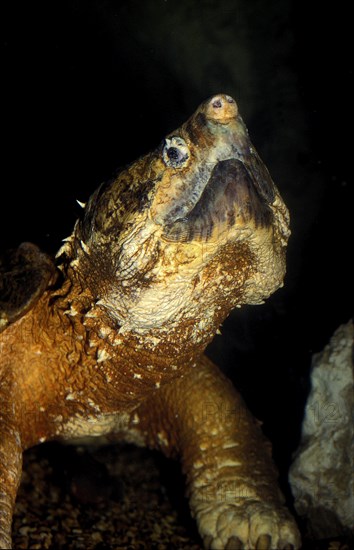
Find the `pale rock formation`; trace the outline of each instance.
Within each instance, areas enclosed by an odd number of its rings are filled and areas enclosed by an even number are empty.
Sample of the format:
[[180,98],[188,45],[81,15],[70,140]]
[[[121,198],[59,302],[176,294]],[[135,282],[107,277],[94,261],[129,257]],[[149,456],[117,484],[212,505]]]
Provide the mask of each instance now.
[[307,400],[302,430],[301,442],[290,470],[290,482],[295,500],[296,511],[306,520],[309,533],[316,538],[323,538],[340,535],[354,530],[354,440],[353,417],[354,408],[353,385],[353,345],[354,327],[352,321],[339,327],[324,350],[313,357],[311,373],[311,390]]

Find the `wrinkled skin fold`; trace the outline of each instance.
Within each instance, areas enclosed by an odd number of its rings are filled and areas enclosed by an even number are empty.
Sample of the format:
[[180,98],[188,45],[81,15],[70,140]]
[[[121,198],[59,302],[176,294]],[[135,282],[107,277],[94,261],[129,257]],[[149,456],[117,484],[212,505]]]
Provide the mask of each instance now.
[[[234,99],[221,93],[204,102],[186,123],[165,138],[155,150],[134,162],[91,196],[73,230],[58,253],[56,265],[33,245],[25,243],[6,264],[0,264],[0,352],[0,548],[10,548],[12,514],[21,473],[22,452],[29,447],[51,439],[76,440],[89,437],[115,441],[121,439],[160,450],[167,456],[178,457],[186,477],[190,508],[206,548],[299,548],[300,540],[296,524],[284,506],[269,445],[238,392],[216,367],[204,355],[204,350],[231,309],[247,304],[259,304],[284,283],[286,246],[289,235],[289,214],[270,176],[251,143]],[[32,281],[32,285],[19,285],[21,280]]]

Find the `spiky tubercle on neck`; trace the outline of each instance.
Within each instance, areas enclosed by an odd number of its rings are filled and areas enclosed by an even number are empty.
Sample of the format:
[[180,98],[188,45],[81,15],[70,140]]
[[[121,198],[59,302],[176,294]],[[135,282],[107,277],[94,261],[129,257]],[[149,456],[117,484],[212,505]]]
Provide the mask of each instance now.
[[[102,303],[100,297],[93,293],[87,277],[83,277],[82,268],[85,262],[81,252],[74,257],[73,244],[77,244],[74,239],[65,243],[65,255],[61,255],[60,269],[65,277],[62,286],[52,294],[51,306],[69,325],[74,338],[80,337],[84,341],[85,353],[95,360],[98,369],[105,374],[108,382],[116,387],[130,399],[146,396],[147,392],[154,390],[173,379],[182,376],[183,372],[194,366],[197,357],[202,353],[206,344],[197,348],[192,342],[188,349],[183,350],[182,327],[177,327],[173,330],[163,334],[155,329],[143,334],[133,330],[121,331],[121,326]],[[190,322],[183,327],[183,331],[196,331],[195,323]]]

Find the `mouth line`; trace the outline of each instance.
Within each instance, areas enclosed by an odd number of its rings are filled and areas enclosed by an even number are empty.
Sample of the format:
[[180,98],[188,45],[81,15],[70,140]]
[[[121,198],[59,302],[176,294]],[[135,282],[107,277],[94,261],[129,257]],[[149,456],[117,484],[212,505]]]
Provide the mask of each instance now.
[[[195,240],[207,241],[211,237],[215,227],[229,229],[239,222],[246,223],[252,220],[256,228],[271,225],[273,218],[272,210],[269,205],[273,196],[272,183],[268,174],[262,173],[255,166],[248,168],[240,159],[231,158],[217,162],[202,193],[188,213],[165,225],[163,235],[166,240],[184,242]],[[264,175],[268,175],[268,181],[264,181]]]

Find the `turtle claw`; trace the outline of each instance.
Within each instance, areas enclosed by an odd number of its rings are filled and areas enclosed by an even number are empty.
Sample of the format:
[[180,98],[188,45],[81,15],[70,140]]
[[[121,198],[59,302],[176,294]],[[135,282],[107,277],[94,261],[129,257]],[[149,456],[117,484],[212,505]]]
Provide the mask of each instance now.
[[256,550],[269,550],[270,548],[271,539],[270,535],[266,534],[262,534],[264,535],[260,535],[257,541],[256,546]]
[[237,537],[234,537],[234,536],[230,538],[229,539],[225,547],[225,550],[238,550],[243,549],[243,545],[241,540]]
[[205,531],[204,544],[206,549],[215,550],[251,550],[299,549],[301,545],[300,537],[295,522],[287,510],[279,504],[251,500],[243,503],[222,504],[218,503],[214,506],[198,510],[197,519],[201,535]]

